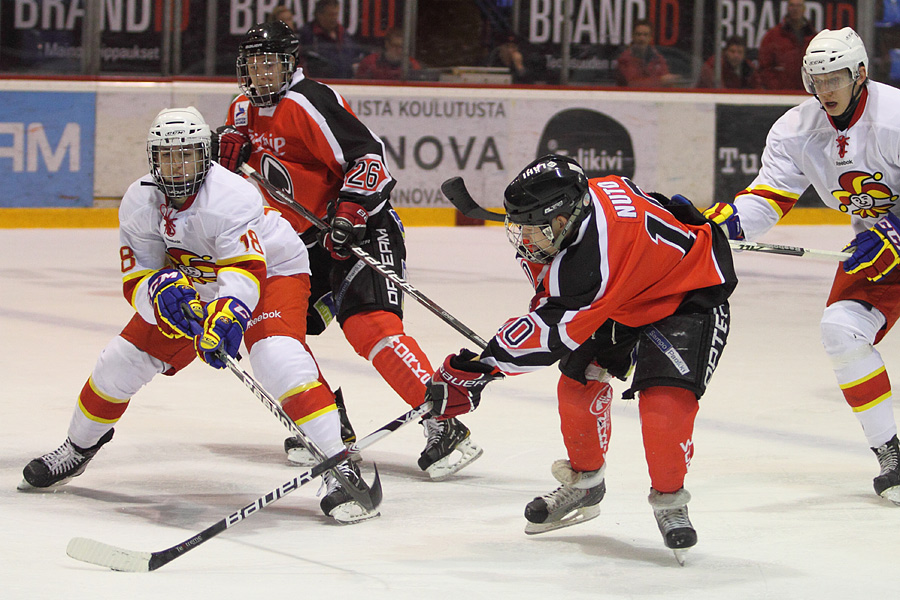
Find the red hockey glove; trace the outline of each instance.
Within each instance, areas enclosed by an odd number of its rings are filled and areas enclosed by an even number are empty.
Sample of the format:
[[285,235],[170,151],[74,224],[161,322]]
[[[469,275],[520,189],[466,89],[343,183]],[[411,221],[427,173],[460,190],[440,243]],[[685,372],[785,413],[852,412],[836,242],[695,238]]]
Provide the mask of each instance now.
[[431,413],[435,418],[449,418],[472,411],[478,406],[483,388],[494,379],[503,379],[503,374],[497,369],[478,361],[475,353],[463,348],[458,354],[448,356],[441,367],[436,371],[427,385],[425,399],[433,403]]
[[335,214],[331,222],[331,228],[325,238],[324,246],[333,257],[338,260],[344,260],[350,257],[351,253],[349,246],[360,243],[365,236],[368,213],[361,205],[350,201],[338,201]]
[[188,318],[192,312],[195,318],[202,321],[205,314],[197,292],[192,285],[190,280],[178,270],[168,268],[157,271],[148,281],[148,292],[154,311],[158,328],[166,337],[175,339],[183,337],[190,337],[196,333],[195,328],[199,327],[195,319]]
[[233,357],[237,356],[244,333],[251,318],[251,312],[245,304],[236,298],[230,297],[223,297],[210,302],[207,307],[207,316],[203,323],[202,335],[195,336],[194,345],[199,357],[205,362],[217,369],[225,368],[225,364],[217,355],[218,351],[223,351]]
[[252,151],[252,146],[248,137],[233,126],[225,125],[218,128],[212,138],[212,155],[219,164],[233,172],[238,172],[241,165],[249,159]]
[[854,240],[844,248],[844,251],[853,251],[852,256],[844,261],[843,268],[847,273],[854,274],[861,271],[869,280],[874,282],[879,280],[892,271],[900,262],[900,219],[890,212],[871,228],[858,234]]
[[731,203],[716,202],[703,212],[703,216],[722,227],[729,240],[744,240],[745,236],[740,221],[736,207]]

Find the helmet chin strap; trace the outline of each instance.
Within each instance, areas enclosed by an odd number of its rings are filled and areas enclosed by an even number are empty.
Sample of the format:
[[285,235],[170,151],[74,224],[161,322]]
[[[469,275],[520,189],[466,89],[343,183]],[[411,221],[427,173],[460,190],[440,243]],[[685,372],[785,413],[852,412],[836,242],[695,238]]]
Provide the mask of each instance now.
[[574,209],[573,212],[569,217],[559,235],[555,236],[552,246],[556,251],[557,254],[561,249],[562,244],[564,243],[572,229],[579,220],[580,216],[585,209],[584,197]]

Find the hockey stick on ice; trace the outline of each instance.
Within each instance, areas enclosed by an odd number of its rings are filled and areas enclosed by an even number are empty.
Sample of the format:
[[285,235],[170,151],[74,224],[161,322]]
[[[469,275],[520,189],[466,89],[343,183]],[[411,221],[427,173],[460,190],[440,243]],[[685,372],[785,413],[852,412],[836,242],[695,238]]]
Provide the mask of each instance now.
[[[481,348],[486,348],[487,343],[473,331],[419,291],[403,278],[356,245],[351,245],[350,249],[356,257],[372,268],[381,276],[399,286],[422,305]],[[290,207],[295,210],[319,229],[325,231],[329,229],[329,225],[316,216],[285,192],[273,184],[261,174],[250,166],[244,163],[241,167],[242,172],[256,181],[271,194]]]
[[[480,206],[470,195],[461,177],[454,177],[445,181],[441,186],[441,190],[451,203],[464,215],[470,218],[501,222],[505,221],[505,215],[489,211]],[[852,253],[834,251],[810,249],[799,247],[753,242],[733,240],[729,240],[730,246],[736,250],[743,250],[783,255],[844,260],[850,257]]]
[[72,538],[67,547],[67,554],[77,560],[109,568],[116,571],[137,572],[154,571],[277,501],[347,459],[350,454],[361,451],[394,431],[426,414],[431,408],[431,402],[426,402],[371,433],[339,453],[288,481],[198,533],[170,548],[154,552],[143,552],[124,549],[86,538]]
[[[295,436],[299,438],[301,442],[317,461],[325,461],[327,457],[290,417],[285,412],[278,400],[271,395],[246,371],[239,365],[237,360],[222,351],[217,351],[217,355],[244,385],[253,392],[254,396]],[[377,467],[375,467],[375,478],[368,493],[362,492],[347,480],[346,476],[336,468],[330,469],[334,476],[341,481],[342,486],[349,495],[365,509],[370,512],[375,510],[381,502],[382,496],[382,489]]]

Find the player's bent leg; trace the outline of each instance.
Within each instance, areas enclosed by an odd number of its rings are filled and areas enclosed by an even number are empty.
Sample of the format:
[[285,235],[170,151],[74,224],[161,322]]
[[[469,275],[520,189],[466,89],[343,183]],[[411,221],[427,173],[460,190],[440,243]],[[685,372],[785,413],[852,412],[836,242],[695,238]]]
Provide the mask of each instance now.
[[[344,449],[340,434],[341,429],[338,409],[334,401],[334,395],[328,387],[319,380],[320,374],[311,355],[299,340],[282,336],[274,336],[257,341],[250,347],[250,362],[261,385],[278,397],[286,414],[296,423],[307,437],[327,456],[331,456]],[[343,488],[343,483],[330,471],[323,476],[326,492],[320,504],[323,513],[343,524],[356,523],[379,516],[379,512],[366,510]],[[366,494],[369,490],[356,465],[349,459],[337,467],[350,483]]]
[[560,376],[557,390],[561,431],[572,468],[578,471],[596,471],[604,465],[611,434],[611,406],[613,391],[608,381],[612,378],[604,372],[600,380],[588,380],[585,385],[564,375]]
[[127,408],[131,397],[157,374],[167,370],[169,365],[152,357],[118,335],[107,346],[101,353],[90,377],[82,389],[70,421],[67,439],[59,448],[29,462],[23,470],[23,480],[17,488],[22,491],[53,488],[65,484],[74,477],[83,473],[90,461],[101,447],[112,439],[115,425]]
[[821,328],[823,346],[831,361],[835,375],[846,401],[859,421],[870,447],[878,459],[881,471],[872,482],[877,494],[895,502],[900,501],[900,472],[891,441],[896,440],[897,428],[893,413],[891,384],[881,356],[873,345],[876,336],[885,323],[885,318],[878,310],[854,301],[839,301],[828,306],[823,313]]
[[[370,311],[349,316],[342,325],[345,337],[357,353],[370,361],[386,382],[412,407],[417,407],[424,401],[425,383],[429,380],[433,370],[426,356],[414,339],[404,333],[403,324],[399,316],[389,311]],[[427,444],[419,457],[418,465],[434,481],[444,480],[473,462],[483,454],[483,450],[472,441],[469,430],[458,418],[444,420],[422,419]]]

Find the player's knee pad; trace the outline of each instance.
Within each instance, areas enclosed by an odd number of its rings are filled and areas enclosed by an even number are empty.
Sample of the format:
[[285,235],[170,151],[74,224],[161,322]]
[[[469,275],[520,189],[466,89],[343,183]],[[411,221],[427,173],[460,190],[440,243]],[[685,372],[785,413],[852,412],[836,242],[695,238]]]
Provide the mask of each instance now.
[[318,367],[305,345],[296,339],[284,336],[273,336],[258,341],[249,349],[249,358],[254,374],[262,386],[273,395],[279,398],[299,387],[315,382],[319,379]]
[[371,362],[380,351],[391,343],[391,338],[404,335],[403,323],[398,315],[385,311],[374,311],[356,314],[346,319],[342,326],[345,337],[357,353]]
[[130,342],[119,336],[111,340],[100,354],[95,365],[91,378],[98,391],[113,398],[122,399],[130,398],[156,375],[163,372],[168,368],[167,364],[140,350]]
[[702,396],[717,366],[730,329],[730,311],[727,302],[705,313],[676,314],[643,328],[636,352],[636,362],[631,392],[639,391],[656,386],[665,386],[681,388],[691,391],[698,399]]
[[854,301],[839,301],[827,307],[823,313],[820,325],[822,344],[834,367],[838,369],[854,362],[874,351],[873,344],[876,336],[885,323],[885,318],[878,310]]

